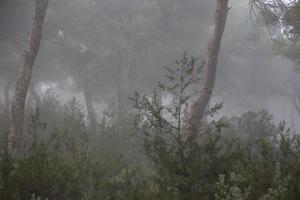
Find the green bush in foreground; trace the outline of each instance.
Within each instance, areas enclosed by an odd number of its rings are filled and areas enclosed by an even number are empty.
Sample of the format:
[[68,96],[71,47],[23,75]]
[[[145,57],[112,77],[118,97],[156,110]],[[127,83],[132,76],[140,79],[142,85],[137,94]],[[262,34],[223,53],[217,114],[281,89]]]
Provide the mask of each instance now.
[[[188,58],[185,53],[182,60],[178,61],[176,68],[168,68],[167,83],[159,83],[159,89],[154,92],[153,96],[144,96],[136,93],[131,99],[136,110],[126,109],[130,113],[123,113],[122,116],[108,118],[99,123],[97,134],[89,134],[83,111],[76,99],[72,99],[64,105],[60,105],[58,101],[52,96],[46,97],[38,110],[31,111],[27,109],[26,118],[27,131],[24,137],[22,155],[14,159],[7,153],[4,138],[0,148],[0,199],[7,200],[28,200],[32,199],[69,200],[214,200],[300,200],[300,137],[286,129],[283,123],[276,125],[272,120],[272,116],[265,111],[245,113],[239,117],[228,119],[213,120],[213,114],[223,106],[219,104],[207,111],[207,116],[199,125],[199,129],[193,133],[191,138],[187,139],[185,135],[186,104],[191,97],[193,84],[199,81],[195,76],[199,69],[195,58]],[[170,104],[162,103],[160,99],[161,94],[168,94],[171,98]],[[1,115],[0,124],[5,124],[6,119]],[[5,131],[0,137],[5,138]]]

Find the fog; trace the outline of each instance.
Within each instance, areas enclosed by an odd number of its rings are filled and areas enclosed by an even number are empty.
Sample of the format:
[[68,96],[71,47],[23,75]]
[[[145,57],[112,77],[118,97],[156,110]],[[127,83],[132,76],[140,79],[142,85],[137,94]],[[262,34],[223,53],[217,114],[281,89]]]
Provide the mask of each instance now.
[[210,200],[274,200],[299,200],[300,148],[300,93],[300,26],[300,1],[278,0],[76,0],[0,0],[0,200],[72,199],[77,200],[119,199],[123,200],[189,200],[193,199]]
[[[75,95],[84,106],[85,104],[82,92],[84,84],[92,94],[94,107],[100,118],[104,106],[117,99],[118,93],[122,93],[126,96],[136,90],[150,91],[155,87],[155,83],[163,78],[163,66],[172,66],[184,50],[201,60],[212,28],[212,22],[214,1],[199,1],[191,0],[184,4],[179,1],[174,3],[150,1],[136,1],[132,0],[124,1],[113,0],[109,1],[53,1],[49,5],[40,52],[33,72],[32,85],[40,96],[51,89],[53,93],[57,94],[60,101],[65,102]],[[224,102],[224,107],[218,115],[234,116],[249,110],[258,110],[265,109],[275,116],[276,121],[286,120],[290,125],[300,118],[294,111],[292,101],[294,88],[298,85],[299,77],[295,71],[292,61],[279,55],[273,54],[271,36],[265,29],[254,27],[250,20],[248,1],[232,1],[225,33],[223,39],[215,89],[212,102]],[[31,4],[21,1],[7,1],[1,1],[1,21],[3,25],[0,33],[1,37],[1,96],[4,103],[4,95],[5,85],[9,84],[17,78],[19,66],[31,25]],[[89,55],[84,57],[85,50]],[[12,86],[9,94],[12,96]]]

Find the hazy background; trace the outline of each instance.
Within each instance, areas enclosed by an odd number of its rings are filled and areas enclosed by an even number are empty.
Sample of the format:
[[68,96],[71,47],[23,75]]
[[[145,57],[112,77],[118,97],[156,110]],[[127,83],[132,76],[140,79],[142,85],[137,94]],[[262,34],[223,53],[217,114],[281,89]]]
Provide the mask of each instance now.
[[[181,53],[185,50],[191,55],[198,57],[201,62],[211,29],[213,15],[214,2],[210,0],[101,0],[51,0],[48,8],[41,49],[34,67],[32,83],[33,88],[40,97],[46,94],[50,89],[63,103],[75,95],[84,106],[85,102],[83,92],[88,91],[92,96],[94,108],[99,118],[102,114],[102,111],[113,103],[120,105],[135,90],[150,92],[155,87],[155,83],[163,78],[163,66],[174,66],[174,61],[180,58]],[[249,8],[247,0],[233,0],[223,41],[219,61],[216,86],[211,104],[223,102],[225,106],[218,115],[235,116],[249,110],[253,111],[265,109],[274,115],[276,121],[286,120],[293,130],[300,130],[300,126],[296,123],[299,119],[292,100],[295,95],[293,91],[300,84],[300,77],[295,70],[294,64],[287,59],[273,53],[270,35],[265,29],[253,26],[249,18]],[[13,84],[17,77],[22,54],[24,50],[31,24],[32,5],[28,2],[23,0],[1,0],[0,5],[0,45],[0,87],[2,103],[4,105],[4,93],[6,86],[10,84],[10,97],[12,96]],[[34,99],[32,90],[29,94],[28,101]]]

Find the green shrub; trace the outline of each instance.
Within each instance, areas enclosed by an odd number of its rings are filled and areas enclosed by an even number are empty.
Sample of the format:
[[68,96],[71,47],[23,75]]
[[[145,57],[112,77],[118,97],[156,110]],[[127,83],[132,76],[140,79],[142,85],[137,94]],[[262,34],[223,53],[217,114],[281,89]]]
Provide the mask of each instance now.
[[[199,80],[196,75],[201,69],[194,58],[189,58],[184,54],[182,60],[178,61],[176,68],[167,68],[167,81],[160,84],[151,97],[137,93],[131,98],[135,111],[129,108],[120,115],[108,111],[98,127],[98,134],[89,134],[82,107],[74,97],[62,106],[51,93],[45,96],[41,106],[37,109],[30,107],[26,110],[25,133],[22,148],[22,154],[14,159],[8,154],[5,142],[7,123],[7,114],[0,114],[0,124],[3,128],[0,150],[0,199],[9,200],[47,199],[52,200],[141,200],[189,200],[193,199],[208,200],[300,200],[300,136],[290,132],[283,122],[276,126],[271,115],[264,111],[245,113],[238,117],[213,120],[213,116],[223,105],[218,104],[207,111],[206,115],[212,117],[201,120],[198,129],[190,137],[186,138],[186,105],[192,96],[194,84],[198,84]],[[164,94],[172,97],[170,103],[162,103],[161,98]]]

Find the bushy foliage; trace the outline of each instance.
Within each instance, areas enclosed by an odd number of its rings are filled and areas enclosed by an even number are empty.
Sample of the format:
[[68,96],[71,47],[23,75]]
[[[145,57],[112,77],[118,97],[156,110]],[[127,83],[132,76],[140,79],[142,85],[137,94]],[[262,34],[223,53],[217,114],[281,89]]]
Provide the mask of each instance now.
[[[26,112],[26,125],[27,129],[22,146],[22,154],[15,158],[11,157],[7,150],[5,142],[5,131],[3,131],[0,149],[0,199],[11,200],[47,199],[60,200],[72,199],[77,200],[119,199],[123,200],[188,200],[192,199],[211,200],[300,200],[300,137],[286,128],[284,123],[276,125],[271,115],[264,111],[245,113],[238,117],[213,120],[213,116],[223,105],[218,104],[207,111],[206,115],[212,117],[202,119],[198,129],[190,137],[186,137],[186,107],[193,93],[193,84],[198,84],[200,79],[196,76],[201,68],[201,64],[184,54],[182,59],[178,61],[175,68],[167,68],[167,82],[161,82],[152,96],[141,95],[137,91],[131,99],[135,109],[125,109],[126,113],[119,114],[112,109],[105,112],[103,120],[98,123],[98,130],[96,134],[89,133],[83,108],[74,97],[62,106],[50,92],[43,100],[42,106],[37,109],[29,106]],[[7,119],[5,114],[1,114],[0,123],[4,128]],[[165,102],[160,99],[166,95],[171,101]]]
[[[130,169],[122,154],[113,149],[110,145],[103,142],[96,143],[91,141],[96,139],[100,142],[102,135],[93,136],[86,132],[85,116],[77,100],[73,98],[63,106],[56,104],[53,97],[53,102],[45,101],[46,106],[33,112],[30,117],[30,123],[27,124],[28,129],[24,138],[22,154],[17,158],[13,159],[6,150],[4,141],[1,149],[0,162],[1,171],[0,176],[0,199],[31,199],[115,199],[115,196],[127,195],[128,190],[137,190],[134,185],[127,185],[127,180],[134,184],[140,184],[141,180],[137,174],[141,171],[137,169]],[[49,129],[46,122],[41,121],[41,115],[47,113],[48,104],[55,105],[60,109],[53,109],[49,117],[56,123],[57,127]],[[133,196],[143,195],[141,194],[136,194],[132,191]],[[117,195],[115,190],[120,190]]]
[[[182,61],[177,62],[177,68],[167,68],[169,81],[166,83],[172,85],[159,84],[159,88],[172,95],[173,101],[168,105],[159,104],[156,93],[151,97],[136,94],[133,98],[134,105],[139,111],[138,119],[139,125],[145,133],[145,152],[152,164],[154,189],[156,199],[240,199],[299,199],[298,171],[297,167],[299,162],[299,136],[292,133],[282,123],[277,126],[272,120],[272,116],[265,111],[256,112],[248,112],[239,117],[228,119],[224,118],[217,121],[202,120],[199,130],[190,138],[186,139],[185,105],[192,96],[188,87],[183,87],[186,80],[193,80],[195,70],[197,65],[194,59],[189,59],[184,53]],[[212,115],[220,109],[222,104],[218,104],[206,113]]]

